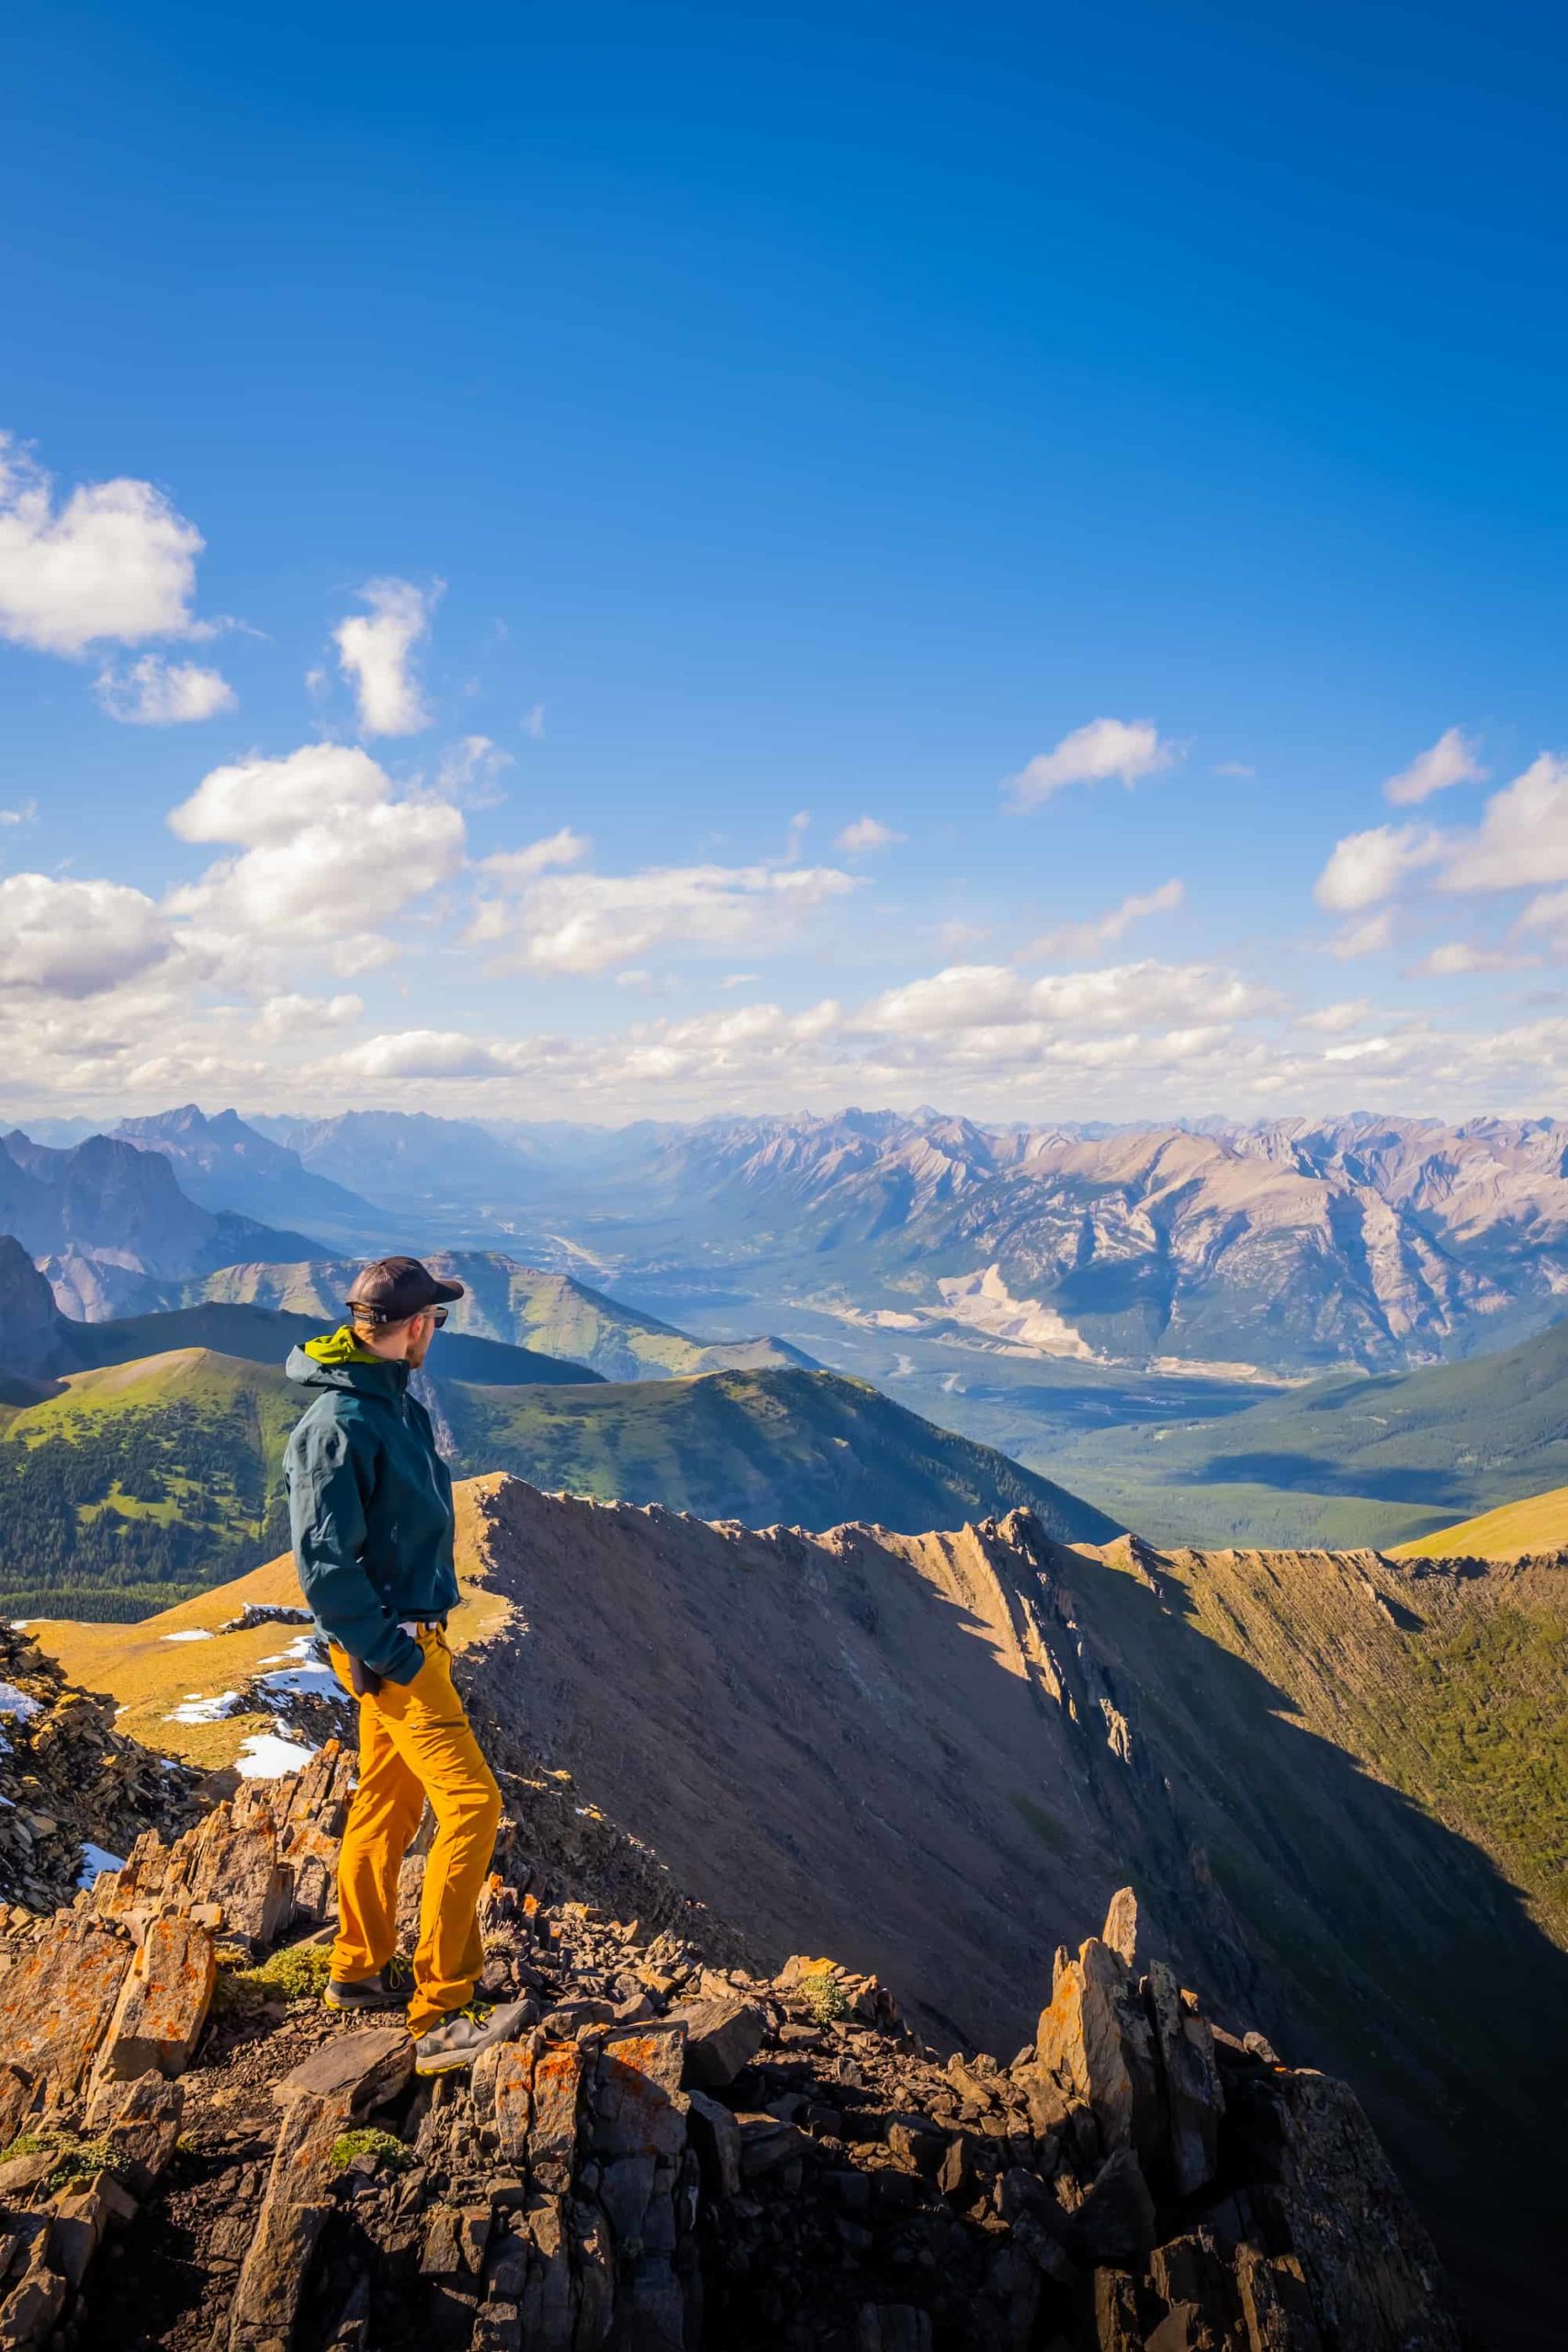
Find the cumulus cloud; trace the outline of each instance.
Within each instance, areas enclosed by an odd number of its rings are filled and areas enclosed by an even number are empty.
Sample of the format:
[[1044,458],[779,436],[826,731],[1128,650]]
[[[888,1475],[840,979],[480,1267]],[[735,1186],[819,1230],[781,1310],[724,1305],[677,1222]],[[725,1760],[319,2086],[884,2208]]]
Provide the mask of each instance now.
[[464,852],[464,819],[449,802],[425,794],[398,795],[384,770],[367,752],[354,747],[318,742],[277,760],[256,757],[218,768],[169,816],[170,828],[186,842],[232,844],[239,851],[169,895],[168,909],[220,969],[248,969],[283,956],[317,955],[344,978],[370,969],[394,951],[384,927],[458,869]]
[[171,662],[161,656],[148,653],[119,672],[108,667],[100,673],[96,690],[99,702],[109,716],[125,723],[161,726],[199,722],[236,707],[234,690],[218,671],[190,663]]
[[1543,752],[1509,786],[1489,797],[1479,827],[1473,834],[1453,838],[1441,879],[1444,888],[1461,892],[1503,889],[1568,881],[1568,758]]
[[338,993],[326,998],[299,993],[279,993],[265,1000],[250,1024],[250,1034],[260,1042],[277,1043],[308,1038],[326,1030],[345,1027],[363,1014],[363,1000],[354,993]]
[[369,582],[359,594],[370,611],[345,618],[333,632],[341,668],[355,691],[362,731],[369,735],[403,736],[421,731],[433,721],[412,667],[414,650],[428,628],[430,616],[443,589],[437,582],[427,594],[404,579],[388,578]]
[[1467,942],[1454,941],[1439,944],[1423,959],[1417,969],[1430,976],[1446,977],[1509,972],[1531,967],[1540,959],[1506,949],[1488,949]]
[[1358,911],[1391,897],[1410,875],[1441,861],[1447,847],[1446,837],[1437,829],[1414,825],[1400,827],[1382,825],[1340,839],[1314,888],[1317,903],[1328,910],[1346,913]]
[[23,873],[0,879],[0,987],[45,991],[73,1001],[101,993],[160,963],[170,953],[171,938],[158,906],[138,889],[105,880],[60,879],[35,873]]
[[870,815],[864,815],[842,829],[836,838],[836,846],[847,854],[861,854],[879,850],[905,841],[907,836]]
[[1018,955],[1021,961],[1044,957],[1089,958],[1118,942],[1137,923],[1156,913],[1174,911],[1183,905],[1186,892],[1180,879],[1172,878],[1150,892],[1130,896],[1118,906],[1085,922],[1057,926],[1041,934]]
[[958,1028],[988,1028],[1034,1023],[1068,1030],[1145,1026],[1185,1020],[1209,1024],[1227,1023],[1267,1009],[1273,1000],[1232,972],[1203,965],[1175,966],[1145,961],[1072,974],[1048,975],[1030,983],[1006,966],[957,966],[881,994],[865,1009],[865,1025],[923,1035]]
[[1343,1001],[1295,1015],[1297,1027],[1320,1035],[1339,1035],[1358,1025],[1371,1014],[1371,1007],[1369,1000],[1363,998],[1352,1001]]
[[129,477],[80,485],[57,503],[53,481],[9,435],[0,435],[0,635],[17,643],[65,656],[77,656],[96,641],[135,644],[152,638],[191,635],[196,559],[205,544],[200,534],[152,483]]
[[1386,780],[1382,788],[1387,799],[1397,806],[1419,804],[1437,792],[1465,783],[1484,781],[1488,772],[1478,763],[1476,743],[1458,727],[1451,727],[1403,770]]
[[1050,752],[1036,755],[1017,774],[1004,780],[1003,789],[1012,805],[1019,809],[1033,808],[1061,789],[1077,783],[1093,784],[1117,778],[1127,787],[1172,765],[1179,755],[1177,745],[1160,737],[1153,722],[1099,718],[1068,733]]
[[[536,844],[533,850],[483,862],[488,876],[523,888],[513,901],[494,898],[479,908],[467,937],[474,944],[511,938],[511,952],[491,965],[493,971],[519,968],[590,976],[638,961],[659,947],[691,956],[779,948],[796,937],[812,913],[857,888],[854,877],[837,869],[762,865],[735,869],[714,865],[650,869],[626,876],[531,871],[522,863],[550,844]],[[581,853],[577,837],[568,831],[553,839],[567,846],[552,865]]]
[[1351,960],[1387,949],[1393,944],[1393,920],[1392,910],[1386,909],[1362,922],[1343,926],[1329,942],[1329,952],[1340,961]]

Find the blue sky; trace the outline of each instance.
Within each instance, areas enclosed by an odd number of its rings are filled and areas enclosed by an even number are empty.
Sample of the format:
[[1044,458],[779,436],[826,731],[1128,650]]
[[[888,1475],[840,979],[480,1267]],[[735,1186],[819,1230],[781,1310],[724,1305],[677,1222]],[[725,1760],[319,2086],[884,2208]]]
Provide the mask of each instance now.
[[0,178],[10,222],[0,559],[0,1023],[12,1114],[234,1101],[261,1109],[367,1102],[597,1117],[929,1099],[990,1115],[1092,1117],[1337,1108],[1568,1110],[1568,711],[1564,710],[1563,24],[1543,9],[812,9],[773,17],[710,8],[193,10],[22,6],[5,36]]

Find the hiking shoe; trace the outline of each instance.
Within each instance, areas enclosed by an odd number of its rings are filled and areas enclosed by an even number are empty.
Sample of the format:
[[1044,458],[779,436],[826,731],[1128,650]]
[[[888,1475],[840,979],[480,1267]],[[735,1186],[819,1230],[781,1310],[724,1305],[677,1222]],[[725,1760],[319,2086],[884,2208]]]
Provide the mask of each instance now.
[[481,2052],[513,2038],[525,2023],[530,2003],[525,1999],[497,2006],[477,1999],[416,2038],[414,2072],[423,2077],[467,2068]]
[[383,1969],[367,1977],[352,1980],[329,1979],[322,1996],[325,2007],[348,2012],[367,2012],[406,2007],[412,1986],[412,1964],[398,1955]]

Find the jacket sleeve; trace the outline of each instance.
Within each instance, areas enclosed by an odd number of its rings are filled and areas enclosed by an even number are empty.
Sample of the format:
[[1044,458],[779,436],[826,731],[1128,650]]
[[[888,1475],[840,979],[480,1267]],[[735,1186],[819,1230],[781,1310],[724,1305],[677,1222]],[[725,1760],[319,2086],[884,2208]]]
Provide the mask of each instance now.
[[419,1642],[404,1632],[369,1578],[363,1557],[367,1540],[367,1506],[373,1483],[373,1462],[367,1450],[355,1448],[352,1430],[335,1415],[306,1413],[288,1440],[285,1459],[294,1553],[303,1595],[330,1638],[372,1670],[401,1685],[412,1681],[424,1661]]

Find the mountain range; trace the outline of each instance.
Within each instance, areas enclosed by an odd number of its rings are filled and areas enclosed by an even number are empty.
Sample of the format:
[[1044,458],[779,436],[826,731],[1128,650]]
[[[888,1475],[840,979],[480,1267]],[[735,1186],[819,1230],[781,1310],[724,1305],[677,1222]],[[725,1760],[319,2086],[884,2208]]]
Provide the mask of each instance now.
[[1360,1114],[1330,1120],[1101,1130],[988,1125],[931,1111],[636,1125],[616,1131],[512,1122],[503,1133],[422,1113],[354,1112],[325,1120],[209,1118],[189,1104],[119,1131],[172,1157],[208,1205],[291,1222],[360,1248],[382,1246],[389,1212],[448,1247],[523,1241],[527,1257],[563,1272],[587,1272],[640,1306],[726,1295],[840,1318],[848,1340],[876,1331],[889,1351],[919,1337],[963,1355],[1160,1374],[1196,1366],[1274,1377],[1346,1364],[1393,1370],[1508,1344],[1550,1319],[1568,1283],[1568,1126],[1551,1120],[1478,1120],[1457,1125]]

